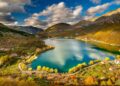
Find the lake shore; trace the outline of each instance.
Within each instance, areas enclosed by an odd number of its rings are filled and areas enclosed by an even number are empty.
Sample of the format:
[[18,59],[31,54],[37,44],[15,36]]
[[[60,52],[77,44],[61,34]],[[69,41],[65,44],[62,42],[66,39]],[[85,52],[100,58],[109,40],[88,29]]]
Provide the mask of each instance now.
[[[108,77],[104,76],[104,71],[107,71],[108,71],[110,75],[111,71],[111,69],[113,69],[117,70],[118,65],[117,67],[116,63],[113,63],[116,61],[102,61],[100,62],[95,64],[94,62],[92,65],[88,65],[83,68],[82,68],[79,70],[73,73],[67,73],[69,72],[63,73],[58,73],[60,72],[56,73],[50,73],[45,71],[39,70],[41,71],[35,70],[23,70],[21,67],[21,63],[19,64],[19,68],[22,74],[30,75],[30,76],[34,74],[35,77],[38,77],[42,79],[45,79],[53,83],[58,84],[58,85],[62,83],[62,84],[66,85],[64,84],[68,85],[66,84],[67,82],[69,86],[70,85],[72,84],[73,85],[81,84],[88,76],[89,78],[89,74],[93,72],[90,72],[96,68],[96,67],[101,68],[104,66],[106,67],[102,69],[104,69],[105,70],[101,73],[100,71],[101,75],[104,77],[99,76],[99,75],[93,76],[91,77],[95,77],[97,82],[98,79],[102,80],[102,78],[109,79]],[[50,48],[50,46],[42,49],[36,49],[35,53],[33,54],[35,55],[33,55],[28,58],[27,58],[25,62],[28,64],[30,64],[33,60],[37,59],[38,54],[40,54],[44,52],[55,48],[51,46]],[[76,81],[74,80],[78,81],[75,83],[69,83],[73,81],[73,80]],[[87,70],[89,70],[88,74],[87,71]],[[96,77],[98,76],[98,78],[96,78]],[[97,71],[98,72],[99,74],[99,71]],[[86,74],[87,76],[84,75]],[[109,66],[106,66],[107,65]],[[112,67],[113,66],[115,67]],[[85,72],[87,73],[84,73]]]
[[[26,72],[22,69],[21,65],[22,63],[26,65],[28,65],[33,61],[38,58],[37,57],[37,56],[42,53],[52,49],[54,49],[54,47],[52,46],[47,46],[47,47],[40,49],[41,48],[37,48],[33,55],[26,57],[24,57],[25,59],[23,62],[19,63],[18,67],[21,72]],[[28,72],[28,71],[27,70],[27,72]]]
[[118,44],[107,43],[102,41],[91,39],[85,38],[81,38],[79,37],[78,39],[78,37],[74,39],[78,40],[92,44],[96,46],[100,49],[102,50],[109,51],[116,54],[120,54],[120,45]]

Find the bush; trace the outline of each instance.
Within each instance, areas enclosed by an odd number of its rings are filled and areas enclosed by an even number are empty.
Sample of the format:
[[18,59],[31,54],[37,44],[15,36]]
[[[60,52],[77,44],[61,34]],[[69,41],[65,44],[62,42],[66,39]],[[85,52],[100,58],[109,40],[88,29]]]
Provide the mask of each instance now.
[[41,66],[37,66],[37,70],[40,71],[42,67]]
[[27,65],[23,63],[21,63],[21,66],[22,70],[27,70]]
[[93,65],[94,63],[94,61],[90,61],[89,64],[89,65]]
[[108,61],[111,59],[108,57],[106,57],[105,60]]

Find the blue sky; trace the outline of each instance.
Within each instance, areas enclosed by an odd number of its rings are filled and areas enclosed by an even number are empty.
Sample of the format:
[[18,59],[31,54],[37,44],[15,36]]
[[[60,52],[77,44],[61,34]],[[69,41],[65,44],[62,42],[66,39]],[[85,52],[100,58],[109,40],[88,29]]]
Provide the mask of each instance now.
[[94,18],[92,17],[100,16],[112,10],[114,10],[118,8],[120,8],[120,0],[0,0],[0,21],[2,22],[9,23],[13,22],[16,24],[22,24],[38,26],[44,27],[46,26],[50,26],[50,25],[63,22],[68,23],[74,23],[84,19]]

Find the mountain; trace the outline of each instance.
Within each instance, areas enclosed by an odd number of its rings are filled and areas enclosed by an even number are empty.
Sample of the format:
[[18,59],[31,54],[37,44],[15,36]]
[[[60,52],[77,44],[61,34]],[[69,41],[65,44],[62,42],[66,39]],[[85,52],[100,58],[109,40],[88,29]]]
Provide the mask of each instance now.
[[87,20],[83,20],[73,25],[75,28],[78,28],[82,26],[88,25],[93,22],[88,20]]
[[18,31],[10,28],[9,27],[4,25],[5,24],[0,23],[0,36],[11,35],[19,34],[20,35],[26,36],[31,35],[22,31]]
[[36,34],[43,31],[43,29],[32,26],[8,26],[16,30],[25,32],[31,34]]
[[114,14],[110,16],[103,16],[99,18],[94,22],[97,24],[114,24],[112,23],[119,24],[120,22],[120,13],[115,13],[117,14]]
[[[87,26],[85,26],[78,29],[81,29],[81,32],[79,32],[79,36],[75,37],[78,39],[83,39],[87,38],[89,40],[96,40],[96,42],[99,41],[99,43],[92,42],[98,46],[102,46],[103,48],[111,50],[112,49],[113,50],[117,50],[117,52],[120,48],[120,13],[118,8],[117,10],[110,12],[102,16],[97,19],[92,23]],[[102,43],[105,44],[106,44],[106,45],[102,45]],[[107,45],[111,45],[112,45],[111,47]],[[110,47],[111,49],[109,49]]]
[[89,40],[92,44],[96,44],[95,45],[105,49],[110,50],[116,51],[120,50],[120,13],[118,8],[117,10],[115,10],[99,17],[95,18],[94,21],[85,20],[81,21],[74,25],[73,26],[68,24],[62,23],[54,25],[53,26],[48,28],[46,31],[49,37],[63,37],[81,39],[79,40],[84,39],[85,39]]
[[14,29],[16,28],[12,29],[5,25],[0,23],[0,53],[1,51],[3,52],[7,54],[7,55],[10,54],[14,54],[14,53],[20,56],[31,54],[37,49],[35,48],[40,48],[45,46],[44,42],[35,36],[36,35],[31,34],[21,31],[16,30]]
[[50,32],[64,32],[62,31],[72,29],[74,28],[70,25],[65,23],[58,23],[60,24],[56,24],[46,29],[48,30],[45,31]]
[[75,28],[73,26],[65,23],[58,23],[60,24],[56,24],[48,28],[47,28],[45,32],[47,32],[48,36],[53,36],[51,37],[60,36],[60,38],[63,34],[70,30],[73,30]]

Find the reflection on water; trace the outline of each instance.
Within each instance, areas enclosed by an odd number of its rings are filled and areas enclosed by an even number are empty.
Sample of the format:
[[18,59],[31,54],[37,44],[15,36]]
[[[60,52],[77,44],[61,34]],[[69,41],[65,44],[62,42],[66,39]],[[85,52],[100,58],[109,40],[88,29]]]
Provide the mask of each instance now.
[[46,42],[46,44],[50,45],[55,46],[55,49],[45,52],[39,56],[36,60],[33,61],[31,65],[33,69],[37,69],[35,68],[39,65],[43,66],[47,66],[51,68],[57,68],[60,70],[58,71],[64,72],[68,71],[68,69],[78,64],[79,63],[85,62],[87,63],[91,60],[97,59],[101,59],[101,60],[105,58],[106,57],[111,57],[109,58],[114,59],[114,55],[108,52],[103,51],[95,49],[94,49],[92,45],[79,41],[72,39],[48,39],[44,41]]

